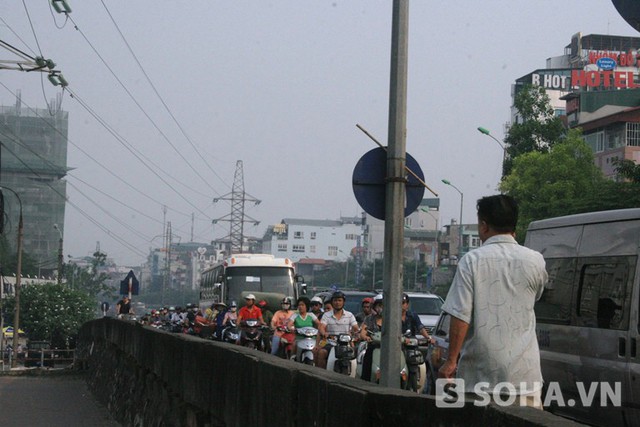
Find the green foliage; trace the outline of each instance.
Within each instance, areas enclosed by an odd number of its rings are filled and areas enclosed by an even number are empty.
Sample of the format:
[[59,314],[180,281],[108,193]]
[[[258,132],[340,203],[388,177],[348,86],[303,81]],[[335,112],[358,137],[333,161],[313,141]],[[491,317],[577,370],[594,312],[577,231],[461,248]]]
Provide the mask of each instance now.
[[531,152],[548,152],[554,144],[562,140],[566,130],[561,120],[555,116],[544,88],[536,85],[528,85],[520,90],[514,101],[514,105],[518,112],[521,120],[517,123],[512,124],[505,139],[507,150],[509,157],[503,166],[503,176],[507,176],[511,171],[515,159],[520,155]]
[[635,183],[640,183],[640,166],[633,161],[629,159],[614,159],[613,161],[617,175],[622,178],[629,180]]
[[503,180],[500,186],[501,191],[512,196],[518,201],[520,208],[520,215],[517,233],[519,240],[523,240],[529,221],[575,213],[594,207],[594,196],[607,187],[606,180],[599,169],[595,165],[592,151],[580,136],[580,130],[571,130],[563,141],[554,144],[548,152],[533,151],[519,156],[514,160],[512,173]]
[[72,288],[90,295],[101,299],[113,297],[113,291],[106,282],[110,277],[105,273],[100,271],[100,267],[104,266],[106,262],[106,254],[99,252],[95,252],[90,267],[81,267],[75,264],[66,264],[64,267],[64,275],[68,286]]
[[[65,286],[53,284],[33,285],[22,288],[20,295],[20,326],[28,335],[29,339],[51,341],[54,346],[64,346],[68,339],[77,334],[81,325],[95,317],[96,309],[96,304],[92,297],[83,292],[76,291]],[[15,306],[15,299],[8,299],[4,308],[12,320]]]

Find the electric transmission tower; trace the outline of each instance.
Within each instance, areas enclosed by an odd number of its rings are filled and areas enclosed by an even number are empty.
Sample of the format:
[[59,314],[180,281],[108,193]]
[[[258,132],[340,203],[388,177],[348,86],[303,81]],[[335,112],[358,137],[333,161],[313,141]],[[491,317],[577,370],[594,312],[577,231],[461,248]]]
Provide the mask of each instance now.
[[220,197],[213,199],[214,204],[221,200],[226,200],[231,202],[231,213],[224,216],[213,220],[213,225],[220,221],[225,221],[230,222],[230,234],[224,238],[230,238],[231,246],[231,254],[241,253],[244,239],[244,233],[243,231],[245,222],[251,222],[255,225],[259,225],[258,221],[245,214],[244,209],[246,201],[258,205],[261,201],[246,193],[244,190],[243,165],[241,160],[237,160],[232,191]]

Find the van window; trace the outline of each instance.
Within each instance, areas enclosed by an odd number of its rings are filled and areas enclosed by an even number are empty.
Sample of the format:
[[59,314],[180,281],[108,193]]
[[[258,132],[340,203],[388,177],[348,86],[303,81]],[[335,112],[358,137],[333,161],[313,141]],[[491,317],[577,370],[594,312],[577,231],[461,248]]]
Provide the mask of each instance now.
[[634,275],[636,257],[623,257],[591,258],[583,260],[580,269],[580,281],[578,289],[576,313],[576,326],[591,327],[606,329],[627,330],[629,323],[629,313],[630,299]]
[[549,277],[543,293],[539,301],[534,306],[537,321],[542,323],[565,324],[569,324],[571,315],[571,304],[574,285],[577,259],[575,258],[546,259],[546,267]]

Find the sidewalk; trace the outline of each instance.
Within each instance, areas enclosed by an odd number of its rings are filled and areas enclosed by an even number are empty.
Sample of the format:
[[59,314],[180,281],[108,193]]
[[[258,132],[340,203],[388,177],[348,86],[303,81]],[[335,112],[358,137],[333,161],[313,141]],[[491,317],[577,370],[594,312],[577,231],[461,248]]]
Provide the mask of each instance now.
[[88,389],[85,380],[80,374],[55,372],[36,375],[17,374],[14,370],[11,374],[0,375],[0,400],[2,407],[0,414],[0,425],[9,427],[18,426],[59,426],[69,427],[82,426],[115,427],[120,425],[110,417],[106,408],[95,400]]

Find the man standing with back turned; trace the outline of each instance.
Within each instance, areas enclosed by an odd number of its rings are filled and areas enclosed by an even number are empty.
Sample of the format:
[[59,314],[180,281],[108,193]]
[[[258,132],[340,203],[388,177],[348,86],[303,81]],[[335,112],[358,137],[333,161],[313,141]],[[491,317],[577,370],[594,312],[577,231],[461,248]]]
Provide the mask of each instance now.
[[[502,395],[516,394],[514,405],[524,404],[542,409],[540,398],[542,383],[538,343],[536,338],[534,304],[541,296],[548,278],[543,257],[540,253],[519,245],[514,238],[518,215],[518,207],[514,199],[505,195],[483,197],[477,202],[478,230],[483,245],[462,257],[442,310],[451,315],[449,357],[439,371],[439,376],[445,378],[459,377],[465,381],[465,391],[471,398],[477,383],[489,383],[481,389],[491,395],[497,384],[502,383],[497,391]],[[509,401],[507,397],[500,397],[501,402]]]

